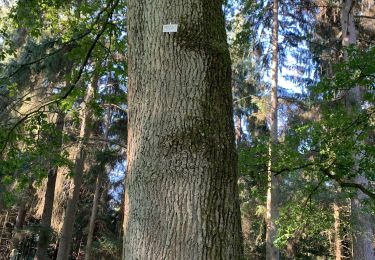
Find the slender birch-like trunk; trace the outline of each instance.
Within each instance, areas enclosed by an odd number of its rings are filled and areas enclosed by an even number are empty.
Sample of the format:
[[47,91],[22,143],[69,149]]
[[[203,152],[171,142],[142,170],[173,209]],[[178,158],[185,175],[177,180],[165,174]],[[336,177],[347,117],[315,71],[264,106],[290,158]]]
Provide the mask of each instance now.
[[[231,87],[231,65],[226,38],[225,23],[221,0],[152,0],[128,0],[129,84],[128,101],[129,105],[128,166],[126,178],[123,259],[243,259],[243,251],[236,169],[236,158]],[[163,24],[178,23],[178,33],[163,33]]]
[[278,122],[277,118],[278,112],[278,98],[277,94],[278,84],[278,30],[279,26],[278,19],[278,0],[273,0],[273,13],[272,36],[272,57],[271,78],[272,82],[271,95],[270,124],[270,139],[269,152],[268,175],[267,200],[266,211],[266,221],[267,225],[266,236],[266,260],[275,260],[279,259],[279,250],[274,244],[277,234],[277,229],[275,222],[278,217],[278,191],[279,181],[277,176],[272,173],[273,156],[273,147],[278,141]]

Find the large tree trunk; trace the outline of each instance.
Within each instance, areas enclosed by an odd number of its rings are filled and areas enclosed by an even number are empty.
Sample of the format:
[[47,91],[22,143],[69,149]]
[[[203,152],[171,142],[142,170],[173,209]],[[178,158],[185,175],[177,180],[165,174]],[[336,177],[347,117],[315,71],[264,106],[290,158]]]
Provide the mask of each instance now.
[[68,198],[67,209],[66,209],[64,221],[61,232],[61,236],[58,249],[57,260],[64,260],[68,259],[70,253],[70,249],[74,228],[75,219],[83,175],[84,167],[84,162],[86,157],[86,153],[85,149],[84,144],[85,139],[89,136],[89,130],[88,123],[90,116],[88,105],[93,98],[94,88],[96,88],[98,81],[97,75],[94,75],[93,82],[89,85],[85,95],[85,99],[80,114],[81,122],[79,138],[77,148],[77,152],[75,160],[74,173],[73,184],[70,192]]
[[273,3],[272,47],[272,65],[271,78],[272,82],[271,97],[270,124],[270,131],[271,139],[269,147],[268,179],[267,196],[266,219],[267,224],[266,239],[266,259],[271,260],[279,259],[279,250],[274,244],[277,234],[277,228],[275,222],[278,217],[278,191],[279,181],[277,176],[272,173],[273,158],[274,156],[273,147],[278,141],[278,122],[277,117],[278,111],[278,99],[277,95],[278,83],[278,29],[279,25],[278,20],[278,0],[274,0]]
[[[53,167],[48,174],[45,194],[44,199],[43,211],[41,220],[38,244],[37,247],[37,259],[40,260],[48,259],[46,255],[50,237],[51,233],[51,222],[52,216],[56,182],[58,167]],[[64,119],[65,115],[60,112],[57,117],[56,122],[57,127],[57,131],[62,132],[64,127]],[[62,143],[62,138],[60,138],[59,143],[56,145],[61,147]]]
[[[225,24],[221,0],[176,0],[172,2],[168,0],[130,0],[128,4],[129,54],[129,116],[128,165],[125,196],[123,259],[242,259],[243,252],[236,169],[236,158],[232,104],[230,59],[226,39]],[[163,33],[163,24],[179,23],[178,33]]]
[[[371,220],[371,216],[366,212],[362,210],[362,202],[368,197],[359,190],[356,197],[352,199],[351,204],[353,227],[353,259],[364,260],[369,260],[375,258],[373,247],[373,233]],[[342,7],[341,17],[342,31],[342,45],[346,47],[352,44],[356,44],[357,38],[357,33],[355,24],[353,11],[355,2],[352,0],[345,0]],[[357,86],[348,93],[347,94],[345,100],[347,108],[351,111],[353,108],[360,109],[361,101],[361,92],[360,87]],[[367,187],[368,181],[358,170],[358,166],[360,158],[359,155],[355,155],[357,162],[354,170],[358,172],[355,181]],[[345,58],[347,58],[347,54],[345,52]]]

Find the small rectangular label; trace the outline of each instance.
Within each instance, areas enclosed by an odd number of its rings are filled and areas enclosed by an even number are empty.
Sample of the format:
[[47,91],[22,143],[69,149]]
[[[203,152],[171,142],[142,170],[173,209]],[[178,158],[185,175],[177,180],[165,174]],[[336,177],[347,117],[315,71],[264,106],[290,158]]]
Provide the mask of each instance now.
[[168,33],[177,32],[178,26],[178,24],[166,24],[168,25],[163,25],[163,32]]

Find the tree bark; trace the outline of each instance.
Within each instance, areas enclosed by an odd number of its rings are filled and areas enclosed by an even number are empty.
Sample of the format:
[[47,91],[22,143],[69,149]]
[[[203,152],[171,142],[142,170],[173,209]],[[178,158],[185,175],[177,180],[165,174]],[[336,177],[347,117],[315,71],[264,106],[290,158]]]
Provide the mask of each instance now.
[[[373,246],[373,233],[371,215],[363,210],[362,200],[363,201],[368,197],[362,191],[357,191],[357,196],[351,200],[351,206],[353,226],[353,259],[364,260],[371,260],[375,258]],[[368,180],[363,176],[359,176],[356,178],[356,182],[366,186],[368,185]]]
[[[362,202],[368,197],[362,192],[357,190],[357,196],[351,200],[351,204],[353,228],[353,259],[364,260],[369,260],[375,258],[373,247],[373,233],[371,220],[371,216],[367,212],[363,211],[363,207]],[[342,7],[341,13],[342,35],[342,45],[346,47],[357,42],[357,33],[353,11],[355,2],[352,0],[345,0]],[[362,99],[361,96],[361,91],[359,86],[358,86],[350,90],[350,92],[346,94],[345,102],[348,109],[350,112],[353,108],[360,109]],[[358,171],[358,164],[360,159],[360,155],[354,155],[356,159],[355,171],[357,171],[357,176],[354,181],[368,187],[368,181],[365,176]],[[348,58],[346,52],[344,52],[345,58],[346,60]]]
[[94,196],[92,209],[90,217],[89,229],[87,239],[87,241],[85,253],[85,260],[87,260],[91,259],[91,254],[93,238],[95,226],[95,222],[98,208],[98,205],[100,193],[101,175],[103,173],[98,173],[98,175],[96,179],[95,191]]
[[277,229],[275,222],[278,217],[278,191],[279,181],[277,176],[272,173],[272,168],[274,157],[273,147],[278,141],[278,122],[277,118],[278,112],[278,100],[277,96],[278,82],[278,30],[279,26],[278,19],[278,0],[273,0],[273,13],[272,36],[272,62],[271,81],[272,79],[271,98],[270,123],[270,137],[269,152],[268,175],[267,200],[266,211],[266,221],[267,225],[266,236],[266,260],[275,260],[279,259],[279,250],[274,244],[277,234]]
[[335,254],[335,259],[337,260],[341,260],[342,256],[341,244],[340,229],[341,222],[340,219],[340,209],[337,203],[335,203],[333,204],[334,226],[334,236]]
[[[230,59],[226,39],[225,24],[221,0],[176,0],[172,2],[168,0],[129,0],[128,5],[129,79],[128,101],[129,105],[128,166],[126,178],[123,259],[242,259],[243,251],[236,169],[236,155],[232,104]],[[179,23],[178,33],[163,33],[163,24]]]
[[15,224],[13,232],[13,236],[11,242],[11,249],[16,251],[17,253],[18,247],[19,242],[20,244],[20,231],[23,227],[25,220],[27,211],[26,204],[23,200],[23,198],[21,198],[21,202],[20,202],[18,210]]
[[94,90],[97,86],[98,82],[98,76],[94,75],[92,82],[88,87],[86,92],[84,101],[83,106],[80,113],[81,122],[79,138],[77,148],[77,152],[75,160],[74,171],[73,185],[69,193],[67,207],[65,214],[64,222],[62,228],[57,257],[57,260],[64,260],[68,259],[70,252],[70,247],[74,229],[74,225],[77,208],[82,180],[83,177],[84,163],[86,157],[86,153],[83,141],[89,136],[89,127],[87,126],[90,116],[89,109],[87,106],[93,98]]
[[[42,260],[47,259],[47,250],[50,238],[51,232],[51,222],[52,216],[56,182],[58,167],[53,167],[48,174],[45,194],[44,199],[43,211],[41,220],[38,244],[37,247],[37,251],[36,255],[38,260]],[[57,131],[62,132],[64,127],[64,119],[65,115],[60,112],[57,117],[56,121]],[[57,145],[61,147],[62,143],[62,137]]]
[[235,113],[235,138],[237,146],[237,148],[240,144],[242,140],[242,129],[241,118],[242,118],[240,110]]
[[27,212],[26,208],[26,204],[23,202],[21,202],[19,206],[19,207],[16,219],[15,229],[18,230],[22,228],[24,224],[26,216],[26,212]]

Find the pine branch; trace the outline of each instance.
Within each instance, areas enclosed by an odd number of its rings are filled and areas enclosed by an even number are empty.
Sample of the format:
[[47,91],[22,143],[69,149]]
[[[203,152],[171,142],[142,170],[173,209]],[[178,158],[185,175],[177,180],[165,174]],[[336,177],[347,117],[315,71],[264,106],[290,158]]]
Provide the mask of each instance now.
[[[17,121],[7,134],[5,141],[1,149],[0,154],[3,153],[9,141],[11,135],[15,130],[19,126],[24,122],[30,117],[35,114],[39,112],[44,108],[52,104],[58,103],[68,97],[74,89],[81,78],[85,68],[87,65],[91,57],[92,53],[101,37],[104,33],[115,10],[120,0],[116,0],[110,10],[109,10],[107,18],[100,31],[97,33],[95,38],[87,52],[82,64],[81,65],[77,75],[75,79],[66,92],[62,96],[50,101],[43,104],[36,109],[24,115],[21,119]],[[106,10],[106,8],[102,10]]]

